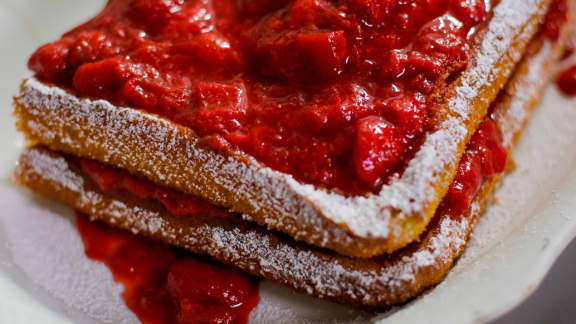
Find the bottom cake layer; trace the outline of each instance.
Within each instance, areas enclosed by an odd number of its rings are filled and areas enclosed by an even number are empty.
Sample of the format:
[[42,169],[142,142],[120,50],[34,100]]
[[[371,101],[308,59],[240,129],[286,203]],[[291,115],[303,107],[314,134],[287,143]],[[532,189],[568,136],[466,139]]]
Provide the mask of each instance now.
[[[396,253],[367,259],[344,257],[333,252],[308,246],[279,233],[273,232],[244,221],[235,214],[180,216],[172,215],[161,203],[119,191],[104,191],[82,170],[75,158],[40,147],[32,147],[23,152],[15,176],[16,181],[38,193],[79,210],[109,224],[202,254],[250,273],[285,285],[295,290],[333,301],[365,307],[383,307],[405,303],[442,280],[465,248],[474,227],[495,187],[499,177],[485,178],[468,211],[463,213],[450,213],[440,208],[431,224],[420,240]],[[552,67],[561,54],[564,45],[540,38],[534,42],[493,109],[492,118],[501,130],[503,145],[511,151],[528,117],[530,111],[540,97]]]

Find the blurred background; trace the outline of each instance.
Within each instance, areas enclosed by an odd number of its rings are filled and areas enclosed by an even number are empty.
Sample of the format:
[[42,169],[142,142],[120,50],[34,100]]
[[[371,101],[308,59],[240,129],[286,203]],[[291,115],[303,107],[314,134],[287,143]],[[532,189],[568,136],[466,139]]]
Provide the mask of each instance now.
[[567,324],[572,324],[576,323],[576,240],[573,240],[569,247],[565,250],[541,285],[537,288],[536,292],[532,295],[524,302],[513,310],[499,319],[494,321],[492,324],[537,324],[544,323]]

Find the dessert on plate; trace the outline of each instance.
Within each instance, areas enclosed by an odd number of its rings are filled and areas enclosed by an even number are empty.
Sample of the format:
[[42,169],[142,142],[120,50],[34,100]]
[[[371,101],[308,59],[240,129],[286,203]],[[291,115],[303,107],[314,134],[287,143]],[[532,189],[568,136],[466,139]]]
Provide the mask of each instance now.
[[18,183],[106,223],[181,248],[314,296],[359,307],[378,308],[405,303],[442,280],[463,250],[496,185],[510,163],[511,152],[563,51],[572,27],[572,0],[375,1],[273,0],[110,0],[99,15],[38,49],[28,61],[34,76],[24,81],[14,103],[18,127],[25,134],[31,146],[23,152],[14,177]]

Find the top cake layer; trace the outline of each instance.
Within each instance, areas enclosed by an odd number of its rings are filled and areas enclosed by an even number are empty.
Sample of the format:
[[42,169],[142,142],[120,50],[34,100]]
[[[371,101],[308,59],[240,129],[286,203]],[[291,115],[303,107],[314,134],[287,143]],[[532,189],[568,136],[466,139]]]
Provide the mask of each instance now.
[[304,0],[291,1],[251,0],[111,0],[98,16],[65,34],[60,40],[41,47],[30,59],[29,66],[40,79],[72,88],[79,95],[105,99],[161,115],[192,129],[214,147],[220,149],[236,149],[248,154],[272,169],[292,175],[301,182],[337,190],[348,195],[375,192],[401,174],[422,143],[425,134],[436,129],[447,110],[434,97],[443,95],[446,85],[468,66],[472,41],[479,25],[489,17],[491,2],[486,0],[352,1]]

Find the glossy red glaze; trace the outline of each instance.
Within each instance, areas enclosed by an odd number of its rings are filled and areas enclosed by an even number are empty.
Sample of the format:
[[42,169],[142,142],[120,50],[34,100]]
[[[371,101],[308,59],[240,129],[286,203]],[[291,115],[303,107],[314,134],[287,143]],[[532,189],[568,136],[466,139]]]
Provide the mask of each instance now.
[[356,171],[361,178],[367,182],[376,182],[384,170],[394,167],[401,158],[403,149],[403,143],[396,127],[391,123],[379,117],[366,117],[358,122],[357,132],[354,155]]
[[258,282],[254,279],[233,270],[192,257],[177,249],[139,237],[127,232],[110,228],[102,223],[90,221],[87,216],[78,213],[77,220],[78,229],[84,243],[86,255],[92,259],[104,263],[111,271],[115,280],[123,285],[125,289],[122,296],[128,306],[144,324],[233,323],[239,324],[248,322],[249,314],[259,302]]
[[141,199],[149,199],[159,201],[168,211],[177,216],[203,215],[222,216],[227,215],[226,211],[211,204],[199,197],[186,194],[157,185],[143,178],[134,176],[125,171],[91,160],[85,159],[80,160],[83,171],[92,178],[103,191],[116,190],[123,190],[131,192]]
[[557,77],[556,82],[557,86],[565,95],[572,96],[576,96],[576,65],[571,66],[561,71]]
[[[351,0],[347,1],[315,0],[110,0],[104,10],[93,19],[67,33],[59,40],[39,48],[29,60],[29,67],[41,79],[73,88],[81,95],[108,99],[118,104],[129,105],[164,116],[195,130],[217,149],[232,148],[248,153],[269,167],[291,174],[299,180],[353,194],[375,190],[403,168],[421,142],[433,112],[428,95],[443,88],[447,80],[467,67],[472,28],[487,18],[486,0],[435,0],[395,1]],[[369,135],[367,131],[379,131],[379,127],[366,127],[366,118],[385,120],[395,132],[385,141],[379,134]]]
[[477,194],[484,179],[487,179],[505,171],[508,157],[507,151],[502,145],[498,128],[494,121],[488,117],[486,117],[467,145],[466,150],[459,165],[456,176],[445,197],[442,204],[444,209],[456,214],[461,214],[468,210],[472,201]]

